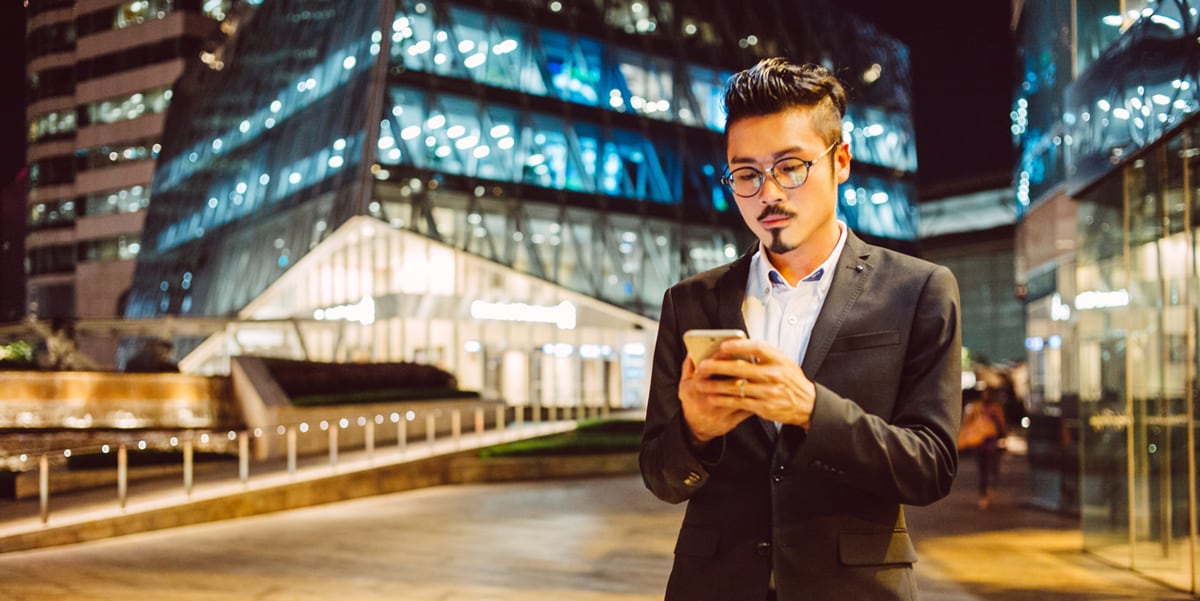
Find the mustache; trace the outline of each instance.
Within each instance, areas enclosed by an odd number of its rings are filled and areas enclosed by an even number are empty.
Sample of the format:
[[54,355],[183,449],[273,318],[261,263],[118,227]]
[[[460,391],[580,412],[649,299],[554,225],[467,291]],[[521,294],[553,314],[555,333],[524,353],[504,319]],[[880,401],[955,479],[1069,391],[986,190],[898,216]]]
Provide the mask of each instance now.
[[772,216],[795,217],[797,214],[777,204],[766,206],[757,218],[760,221]]

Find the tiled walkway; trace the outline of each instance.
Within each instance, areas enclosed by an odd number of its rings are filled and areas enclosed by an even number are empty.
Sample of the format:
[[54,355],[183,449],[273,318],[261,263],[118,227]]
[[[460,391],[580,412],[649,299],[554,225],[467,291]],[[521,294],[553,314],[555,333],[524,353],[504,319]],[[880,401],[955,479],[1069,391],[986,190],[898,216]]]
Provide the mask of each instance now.
[[[638,476],[440,487],[69,546],[0,554],[0,600],[103,600],[150,599],[158,601],[306,600],[601,601],[661,599],[682,507],[659,502],[644,489]],[[925,601],[1147,601],[1191,598],[1119,569],[1108,567],[1081,553],[1076,521],[1020,505],[1022,457],[1009,457],[1007,486],[992,509],[983,513],[974,507],[972,464],[965,462],[961,481],[948,499],[926,508],[910,508],[909,515],[921,558],[916,568]]]

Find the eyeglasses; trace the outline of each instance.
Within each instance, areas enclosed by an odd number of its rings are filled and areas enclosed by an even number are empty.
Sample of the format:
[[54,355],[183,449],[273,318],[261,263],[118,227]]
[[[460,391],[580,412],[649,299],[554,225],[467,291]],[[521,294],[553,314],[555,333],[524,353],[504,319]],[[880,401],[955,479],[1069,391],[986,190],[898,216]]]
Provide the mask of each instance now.
[[[785,157],[780,159],[766,171],[779,186],[786,189],[797,189],[806,182],[812,166],[842,142],[838,141],[831,145],[815,158],[809,161],[794,157]],[[742,197],[753,197],[759,193],[765,180],[765,173],[757,168],[747,166],[732,170],[720,180],[731,189],[735,195]]]

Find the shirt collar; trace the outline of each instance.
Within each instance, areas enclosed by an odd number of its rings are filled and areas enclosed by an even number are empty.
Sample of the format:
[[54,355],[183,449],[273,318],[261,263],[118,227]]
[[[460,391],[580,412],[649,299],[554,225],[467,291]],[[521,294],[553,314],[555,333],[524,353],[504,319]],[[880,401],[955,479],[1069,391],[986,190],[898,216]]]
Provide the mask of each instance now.
[[[761,293],[762,297],[767,296],[774,287],[785,290],[793,289],[773,265],[768,257],[762,250],[761,241],[751,261],[750,272],[750,283],[758,283],[749,287],[755,292]],[[828,276],[832,275],[847,239],[847,228],[844,222],[838,220],[840,235],[835,247],[821,265],[801,279],[799,283],[819,283],[820,291],[824,294],[829,288],[833,278]]]

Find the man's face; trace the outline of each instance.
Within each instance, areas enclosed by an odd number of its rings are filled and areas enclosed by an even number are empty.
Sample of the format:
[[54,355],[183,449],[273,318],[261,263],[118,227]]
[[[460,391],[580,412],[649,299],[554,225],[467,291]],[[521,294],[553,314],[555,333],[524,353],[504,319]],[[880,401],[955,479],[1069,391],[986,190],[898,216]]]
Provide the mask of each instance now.
[[[840,142],[826,154],[821,155],[830,145],[813,129],[808,108],[793,108],[777,113],[740,119],[727,127],[727,157],[729,168],[754,167],[765,174],[761,188],[754,196],[745,197],[734,195],[743,219],[768,251],[774,254],[785,254],[797,249],[822,250],[835,244],[840,234],[836,221],[837,186],[848,178],[850,158],[849,148]],[[785,156],[816,162],[809,170],[807,180],[798,188],[789,189],[782,187],[767,171]],[[784,173],[777,173],[782,180]]]

